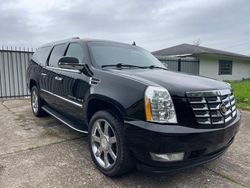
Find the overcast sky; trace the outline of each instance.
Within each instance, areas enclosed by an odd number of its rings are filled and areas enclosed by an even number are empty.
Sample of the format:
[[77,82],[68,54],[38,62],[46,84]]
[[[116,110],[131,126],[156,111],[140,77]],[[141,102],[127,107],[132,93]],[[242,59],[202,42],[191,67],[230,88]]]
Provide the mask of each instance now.
[[0,0],[0,45],[8,46],[37,47],[44,43],[57,40],[78,36],[82,38],[95,38],[113,40],[128,43],[135,41],[140,46],[152,51],[183,43],[189,43],[193,45],[194,41],[200,40],[201,46],[205,46],[245,54],[250,54],[250,0],[169,0],[165,1],[155,0],[126,0],[122,1],[116,0],[50,0]]

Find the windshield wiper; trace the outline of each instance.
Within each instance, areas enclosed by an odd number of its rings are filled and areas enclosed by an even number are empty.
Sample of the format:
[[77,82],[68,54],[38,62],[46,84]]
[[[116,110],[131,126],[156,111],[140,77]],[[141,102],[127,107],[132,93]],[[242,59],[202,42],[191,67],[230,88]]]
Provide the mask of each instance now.
[[144,68],[148,68],[152,69],[156,68],[165,70],[169,70],[168,69],[163,67],[153,65],[142,67]]
[[117,64],[103,65],[102,64],[102,68],[107,67],[115,67],[120,68],[125,67],[140,68],[147,68],[145,67],[134,65],[119,63]]
[[117,64],[103,65],[102,64],[102,68],[107,67],[115,67],[120,68],[124,67],[139,68],[145,69],[149,68],[152,69],[156,68],[165,70],[169,70],[166,68],[162,67],[153,65],[147,66],[140,66],[127,64],[119,63]]

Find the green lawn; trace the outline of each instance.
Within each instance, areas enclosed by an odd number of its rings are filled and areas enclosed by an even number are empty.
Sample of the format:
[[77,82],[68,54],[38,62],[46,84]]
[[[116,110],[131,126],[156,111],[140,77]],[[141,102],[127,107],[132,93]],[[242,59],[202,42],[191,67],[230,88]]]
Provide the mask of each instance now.
[[236,81],[230,82],[234,91],[234,93],[237,103],[237,107],[244,110],[250,110],[250,80],[248,79],[249,80]]

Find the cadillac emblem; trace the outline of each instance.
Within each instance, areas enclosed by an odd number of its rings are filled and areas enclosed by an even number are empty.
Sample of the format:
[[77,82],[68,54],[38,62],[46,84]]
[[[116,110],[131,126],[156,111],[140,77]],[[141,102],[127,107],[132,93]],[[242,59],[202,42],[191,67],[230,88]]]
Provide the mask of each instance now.
[[225,115],[227,111],[226,105],[223,103],[220,105],[220,111],[222,115]]

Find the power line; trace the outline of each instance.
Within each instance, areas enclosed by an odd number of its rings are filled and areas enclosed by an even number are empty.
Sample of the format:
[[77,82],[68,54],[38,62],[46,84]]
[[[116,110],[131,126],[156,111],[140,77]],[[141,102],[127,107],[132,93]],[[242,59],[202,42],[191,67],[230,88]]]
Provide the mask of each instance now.
[[233,48],[238,46],[242,46],[250,44],[250,41],[246,41],[241,43],[240,43],[230,46],[229,46],[225,48],[222,49],[228,49]]
[[250,47],[249,49],[241,50],[240,54],[241,53],[247,53],[247,55],[250,55]]

